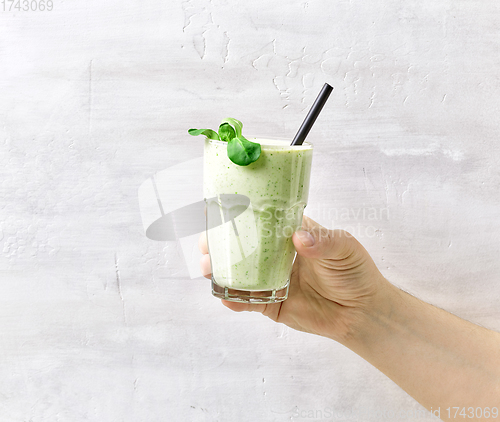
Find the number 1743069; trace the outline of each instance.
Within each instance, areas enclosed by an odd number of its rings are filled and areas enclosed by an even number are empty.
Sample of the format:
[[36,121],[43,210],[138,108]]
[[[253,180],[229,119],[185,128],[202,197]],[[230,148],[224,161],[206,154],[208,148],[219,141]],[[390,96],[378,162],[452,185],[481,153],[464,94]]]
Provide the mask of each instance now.
[[11,12],[22,11],[26,12],[31,11],[53,11],[53,0],[0,0],[0,10],[4,12]]

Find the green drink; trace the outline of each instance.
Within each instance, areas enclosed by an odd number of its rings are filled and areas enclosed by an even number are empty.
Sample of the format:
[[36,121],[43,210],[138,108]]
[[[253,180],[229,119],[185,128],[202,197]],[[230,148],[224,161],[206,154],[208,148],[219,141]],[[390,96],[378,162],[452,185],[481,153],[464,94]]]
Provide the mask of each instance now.
[[[204,196],[207,203],[207,238],[212,270],[212,291],[215,296],[232,301],[264,303],[283,301],[287,298],[292,265],[296,253],[291,237],[301,226],[303,211],[307,203],[313,149],[310,143],[299,146],[291,146],[289,141],[250,139],[261,145],[261,154],[257,160],[246,166],[236,165],[228,158],[227,149],[228,143],[206,138],[204,154]],[[217,219],[220,223],[212,224]]]

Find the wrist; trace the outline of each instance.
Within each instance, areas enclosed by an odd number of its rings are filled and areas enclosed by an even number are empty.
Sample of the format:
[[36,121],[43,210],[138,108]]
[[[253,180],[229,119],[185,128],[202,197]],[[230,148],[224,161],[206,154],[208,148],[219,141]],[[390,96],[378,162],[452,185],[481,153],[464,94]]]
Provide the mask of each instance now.
[[369,349],[372,342],[376,342],[390,331],[393,320],[392,318],[405,299],[403,292],[381,276],[377,283],[377,287],[373,294],[367,300],[363,307],[356,309],[353,313],[350,328],[344,337],[340,342],[347,347],[359,354],[364,349]]

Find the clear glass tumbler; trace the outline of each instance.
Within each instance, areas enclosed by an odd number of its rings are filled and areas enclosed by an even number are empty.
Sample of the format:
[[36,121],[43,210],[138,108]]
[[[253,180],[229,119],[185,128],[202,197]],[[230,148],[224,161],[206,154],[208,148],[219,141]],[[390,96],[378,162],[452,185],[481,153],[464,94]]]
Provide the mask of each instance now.
[[231,301],[250,303],[268,303],[284,301],[287,297],[292,267],[296,253],[291,237],[301,226],[304,208],[307,204],[313,148],[311,144],[306,142],[300,146],[290,146],[291,141],[263,139],[249,139],[261,144],[261,155],[258,160],[247,166],[240,166],[231,162],[227,155],[227,142],[206,139],[204,151],[204,197],[206,202],[207,238],[212,270],[212,292],[214,296]]

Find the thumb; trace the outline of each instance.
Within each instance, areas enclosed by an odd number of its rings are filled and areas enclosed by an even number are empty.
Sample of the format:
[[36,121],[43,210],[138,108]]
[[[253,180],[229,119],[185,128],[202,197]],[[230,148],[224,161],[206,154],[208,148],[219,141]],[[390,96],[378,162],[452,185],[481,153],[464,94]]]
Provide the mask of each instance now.
[[324,259],[341,260],[350,256],[356,249],[357,242],[351,234],[343,230],[329,230],[308,217],[303,217],[302,229],[293,234],[292,239],[298,254],[307,258]]

